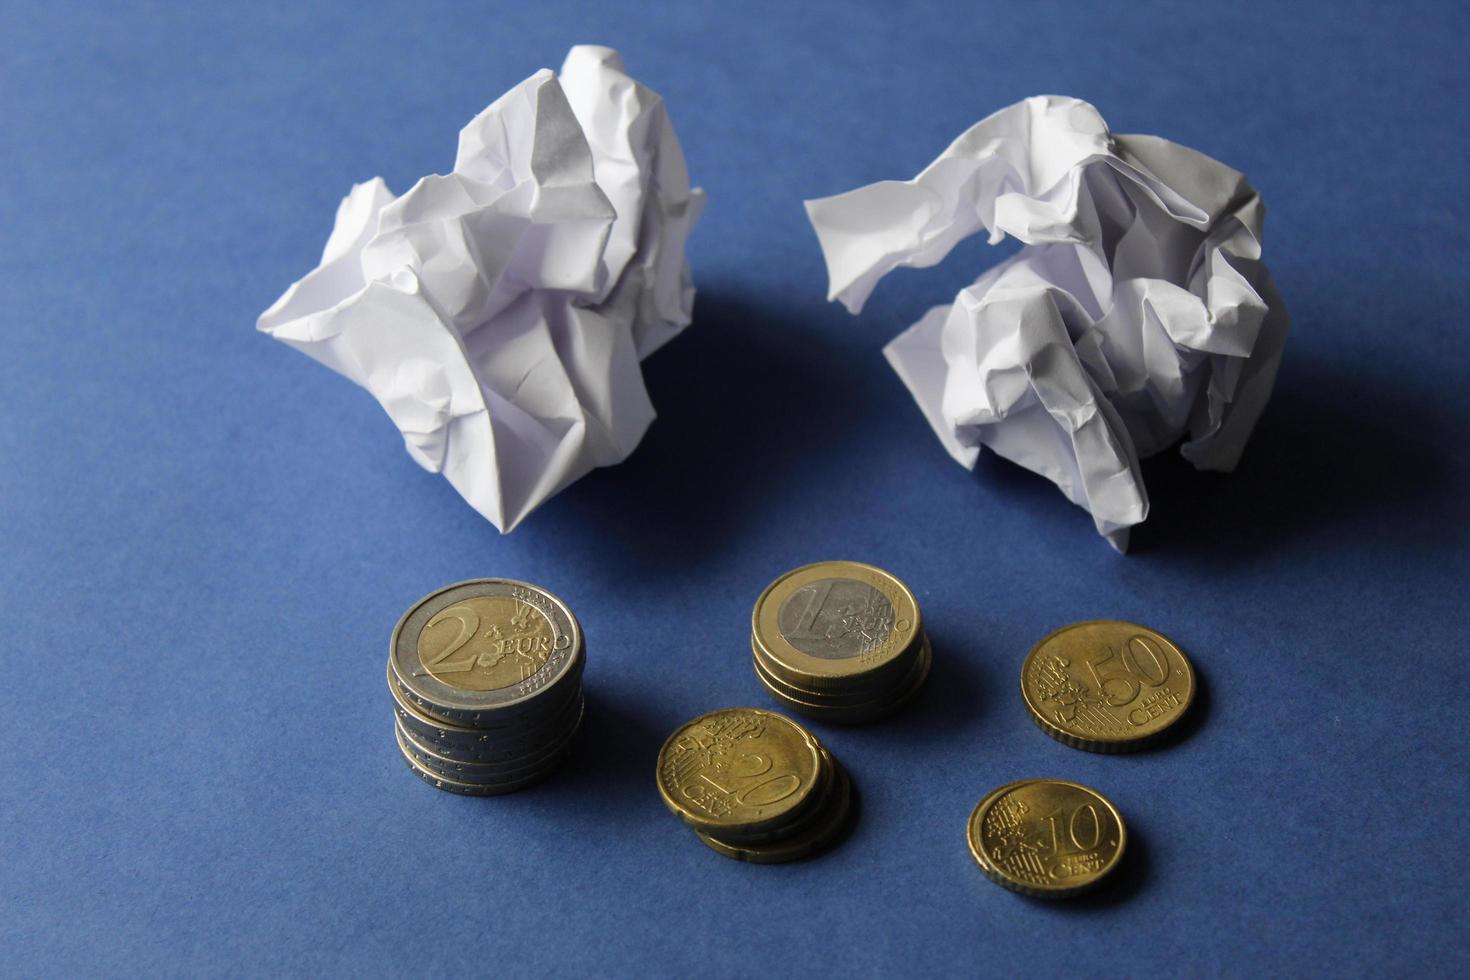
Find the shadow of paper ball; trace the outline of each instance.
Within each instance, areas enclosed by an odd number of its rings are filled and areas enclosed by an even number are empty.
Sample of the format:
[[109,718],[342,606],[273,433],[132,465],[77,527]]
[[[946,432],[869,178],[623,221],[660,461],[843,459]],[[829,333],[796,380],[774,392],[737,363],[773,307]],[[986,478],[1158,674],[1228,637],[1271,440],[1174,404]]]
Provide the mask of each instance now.
[[644,572],[677,556],[679,567],[718,555],[735,537],[756,532],[784,497],[835,494],[831,477],[834,459],[860,460],[885,421],[878,399],[864,397],[854,378],[868,376],[885,383],[892,380],[880,354],[869,345],[823,343],[798,316],[703,290],[696,302],[693,326],[644,362],[645,382],[658,415],[639,447],[620,465],[593,471],[546,506],[555,510],[556,536],[596,535],[604,559],[621,570]]
[[1361,549],[1390,554],[1396,549],[1433,550],[1446,544],[1436,515],[1454,510],[1454,492],[1444,458],[1435,447],[1437,423],[1431,406],[1419,400],[1408,377],[1391,386],[1382,375],[1365,381],[1288,350],[1277,386],[1235,473],[1197,473],[1174,449],[1144,462],[1144,476],[1150,495],[1151,515],[1134,533],[1131,551],[1143,557],[1189,555],[1200,561],[1238,561],[1259,558],[1302,543],[1329,545],[1345,553]]
[[[1450,465],[1441,447],[1450,444],[1432,406],[1407,377],[1390,384],[1382,375],[1366,380],[1312,360],[1310,351],[1294,351],[1290,345],[1273,394],[1234,473],[1199,472],[1183,459],[1176,446],[1143,461],[1142,472],[1150,503],[1148,519],[1133,529],[1127,558],[1213,566],[1256,560],[1286,548],[1327,545],[1346,551],[1434,550],[1451,545],[1440,530],[1459,507]],[[1092,529],[1091,515],[1069,503],[1049,481],[991,452],[984,452],[976,465],[976,480],[985,491],[1003,499],[1019,521],[1060,531],[1071,521],[1077,534]]]

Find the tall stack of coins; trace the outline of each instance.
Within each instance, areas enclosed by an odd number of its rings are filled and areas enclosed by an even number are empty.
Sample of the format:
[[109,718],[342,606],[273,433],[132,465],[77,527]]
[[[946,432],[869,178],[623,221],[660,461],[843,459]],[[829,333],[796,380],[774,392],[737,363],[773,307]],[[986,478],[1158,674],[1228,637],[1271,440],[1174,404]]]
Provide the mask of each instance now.
[[928,675],[933,656],[914,594],[897,578],[874,566],[848,561],[828,561],[805,566],[782,575],[762,592],[753,610],[751,642],[754,668],[758,678],[782,706],[817,720],[845,723],[867,722],[895,710],[917,692]]
[[1157,741],[1187,710],[1195,695],[1195,674],[1187,657],[1170,639],[1144,626],[1117,620],[1098,620],[1069,625],[1046,636],[1026,655],[1021,674],[1021,693],[1031,717],[1047,734],[1069,746],[1095,752],[1114,753],[1142,748]]
[[676,729],[659,752],[656,781],[665,805],[689,825],[708,847],[730,858],[756,863],[777,863],[805,857],[834,843],[850,823],[853,793],[848,773],[808,730],[778,713],[752,708],[730,708],[705,714]]
[[388,685],[395,702],[395,737],[409,769],[436,788],[469,795],[492,795],[516,791],[545,776],[567,756],[582,720],[584,647],[580,625],[563,602],[536,586],[505,579],[480,579],[455,584],[430,594],[411,607],[393,630],[388,663]]

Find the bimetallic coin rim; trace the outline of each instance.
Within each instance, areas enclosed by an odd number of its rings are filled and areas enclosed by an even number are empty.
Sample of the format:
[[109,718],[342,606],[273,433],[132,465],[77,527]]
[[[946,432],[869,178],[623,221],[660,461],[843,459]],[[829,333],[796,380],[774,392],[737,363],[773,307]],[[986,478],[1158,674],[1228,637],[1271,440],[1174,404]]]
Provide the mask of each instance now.
[[506,795],[526,789],[546,778],[559,768],[560,762],[521,780],[516,782],[498,785],[463,783],[431,772],[419,766],[409,755],[400,753],[409,769],[422,781],[436,789],[462,796],[483,797]]
[[554,698],[544,705],[540,704],[541,698],[536,699],[535,710],[508,711],[504,716],[498,713],[490,723],[474,724],[450,721],[428,714],[417,703],[401,681],[390,658],[387,667],[387,687],[396,704],[432,725],[450,731],[479,734],[518,730],[541,723],[544,717],[550,717],[563,708],[565,702],[573,699],[580,688],[585,664],[579,664],[574,672],[563,675],[553,687],[557,689],[565,688],[565,701],[557,703]]
[[912,655],[903,664],[905,670],[884,687],[875,689],[862,688],[856,691],[838,690],[813,690],[792,684],[773,672],[756,647],[752,644],[752,664],[759,679],[768,689],[799,702],[829,708],[857,708],[885,704],[907,694],[926,677],[932,661],[932,647],[926,635],[915,648]]
[[584,711],[585,696],[578,692],[559,713],[556,723],[528,735],[509,738],[496,738],[490,734],[478,735],[438,730],[423,725],[421,718],[410,714],[395,704],[394,721],[406,729],[417,743],[428,747],[436,754],[459,763],[476,764],[497,764],[525,756],[560,740],[566,731]]
[[[1188,712],[1193,703],[1198,685],[1196,672],[1192,661],[1172,639],[1152,628],[1132,621],[1113,619],[1091,619],[1065,625],[1047,634],[1033,646],[1022,661],[1019,681],[1024,704],[1034,723],[1050,737],[1070,747],[1101,754],[1117,754],[1146,748],[1163,738]],[[1165,725],[1155,730],[1121,738],[1100,739],[1083,736],[1059,727],[1048,719],[1033,699],[1027,685],[1027,673],[1033,657],[1053,639],[1075,629],[1103,625],[1118,625],[1145,633],[1159,640],[1176,654],[1184,666],[1189,682],[1188,689],[1172,719]]]
[[[416,705],[428,714],[461,724],[473,725],[494,720],[497,712],[526,705],[557,685],[583,657],[583,636],[579,623],[567,604],[548,590],[524,581],[504,578],[477,578],[449,584],[417,600],[403,615],[391,634],[389,656],[399,682]],[[431,617],[454,602],[442,603],[425,614],[424,609],[455,590],[481,589],[463,597],[502,596],[503,592],[485,591],[485,586],[518,588],[543,596],[551,607],[550,613],[536,603],[551,624],[554,638],[566,633],[570,639],[565,651],[554,651],[552,657],[565,653],[559,665],[530,691],[519,691],[531,678],[511,686],[491,691],[476,691],[452,687],[428,673],[415,677],[410,666],[418,656],[417,646],[421,625],[410,641],[404,634],[411,620],[422,614],[425,626]],[[540,677],[551,664],[549,660],[532,677]],[[562,617],[565,621],[558,624],[556,616]]]
[[565,688],[567,692],[580,689],[585,667],[585,653],[571,670],[558,677],[555,682],[542,688],[540,695],[518,705],[481,713],[480,720],[473,722],[462,720],[451,721],[438,715],[429,714],[420,697],[412,692],[400,678],[391,658],[388,662],[388,687],[396,703],[432,724],[447,730],[481,733],[519,730],[522,726],[539,724],[543,718],[554,714],[574,697],[573,693],[566,693],[565,701],[557,700],[562,696],[551,692]]
[[[1011,782],[994,789],[980,800],[972,811],[966,825],[967,842],[973,858],[988,879],[1014,892],[1038,898],[1064,898],[1083,893],[1097,886],[1116,869],[1123,857],[1127,843],[1127,827],[1121,813],[1111,800],[1094,788],[1075,781],[1042,777],[1032,777]],[[1007,875],[991,861],[980,844],[980,825],[986,813],[1001,797],[1022,787],[1034,784],[1060,785],[1087,793],[1103,805],[1113,817],[1119,829],[1118,847],[1109,862],[1090,879],[1078,885],[1047,886],[1021,882]]]
[[[758,598],[752,612],[752,638],[764,652],[773,672],[799,686],[819,688],[881,671],[893,661],[901,658],[924,634],[921,608],[912,590],[898,577],[877,566],[850,560],[829,560],[804,565],[786,572],[768,585]],[[785,639],[779,628],[779,610],[790,594],[812,581],[826,578],[845,579],[870,585],[883,593],[894,607],[895,620],[908,619],[911,624],[906,638],[892,644],[882,656],[871,659],[865,657],[838,659],[816,657],[802,652]],[[865,573],[887,584],[887,589],[850,571]]]
[[[819,784],[823,764],[821,744],[811,732],[798,722],[773,710],[743,706],[733,706],[706,712],[677,726],[660,747],[656,757],[656,783],[660,796],[668,809],[686,823],[697,830],[717,833],[733,828],[738,832],[759,833],[767,829],[779,826],[795,812],[800,810]],[[674,797],[673,788],[666,785],[663,771],[665,754],[678,737],[687,730],[712,717],[733,712],[747,712],[770,717],[794,729],[800,736],[813,757],[812,779],[800,797],[779,813],[753,821],[728,822],[714,821],[693,810]]]
[[819,686],[808,686],[785,677],[752,635],[750,644],[753,658],[762,674],[803,700],[836,704],[842,703],[855,704],[878,700],[891,696],[892,692],[906,687],[910,682],[927,640],[921,637],[919,642],[910,644],[901,656],[886,663],[881,671],[873,671],[825,683]]
[[425,782],[437,789],[465,796],[493,796],[509,794],[529,787],[554,772],[570,754],[573,742],[566,744],[565,755],[531,774],[517,780],[501,784],[489,784],[464,782],[435,773],[419,765],[402,743],[398,742],[400,755],[413,773]]
[[[390,673],[404,695],[421,711],[437,718],[464,726],[481,728],[510,722],[520,708],[529,708],[545,693],[557,687],[583,665],[585,656],[584,641],[579,622],[566,603],[548,590],[528,582],[505,578],[475,578],[447,585],[421,598],[404,613],[393,630],[389,653]],[[417,657],[417,637],[405,637],[405,628],[415,616],[422,613],[425,624],[439,611],[453,604],[455,599],[439,604],[431,612],[422,612],[450,592],[467,589],[473,590],[466,598],[506,596],[506,592],[494,591],[495,587],[518,588],[542,597],[550,607],[549,611],[539,603],[533,603],[546,616],[555,636],[566,634],[569,640],[562,663],[530,692],[519,694],[513,693],[527,682],[491,691],[474,691],[451,686],[428,674],[414,677],[411,668]],[[406,661],[410,670],[406,674],[401,660]],[[544,665],[534,676],[541,676],[546,669]]]
[[832,724],[853,725],[875,721],[898,711],[912,700],[923,687],[932,668],[932,648],[926,636],[914,664],[902,684],[893,695],[857,704],[836,704],[796,697],[773,682],[768,673],[763,672],[762,665],[753,656],[753,663],[758,679],[769,693],[779,704],[808,718]]
[[480,772],[474,773],[439,766],[422,753],[421,749],[404,736],[399,728],[396,733],[401,749],[409,754],[417,767],[438,777],[469,785],[486,786],[501,786],[520,782],[559,764],[566,756],[575,742],[575,737],[570,737],[542,758],[516,768],[498,772]]
[[838,784],[837,799],[829,804],[828,819],[791,838],[765,844],[733,844],[708,833],[696,832],[696,836],[708,847],[723,856],[748,863],[761,864],[784,863],[814,855],[837,843],[849,827],[853,816],[853,798],[855,794],[850,775],[840,763],[836,763]]
[[579,675],[564,700],[549,708],[549,714],[515,724],[482,729],[450,724],[421,712],[396,689],[390,669],[388,687],[393,696],[395,720],[403,723],[420,744],[431,744],[441,754],[461,762],[498,762],[556,740],[569,723],[568,719],[580,714],[585,697]]
[[409,747],[421,756],[419,760],[425,768],[466,782],[491,781],[537,768],[556,756],[578,735],[585,716],[584,705],[578,711],[571,722],[554,740],[530,748],[522,754],[505,758],[485,761],[467,761],[445,755],[415,736],[395,715],[394,724],[401,741],[407,741]]

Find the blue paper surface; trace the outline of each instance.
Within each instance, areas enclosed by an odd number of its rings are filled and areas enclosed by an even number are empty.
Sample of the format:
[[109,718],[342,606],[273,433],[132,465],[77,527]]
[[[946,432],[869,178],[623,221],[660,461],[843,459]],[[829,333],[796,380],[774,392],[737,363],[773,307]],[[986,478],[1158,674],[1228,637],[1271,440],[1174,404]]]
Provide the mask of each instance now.
[[[1470,630],[1470,389],[1464,282],[1470,263],[1466,8],[1457,4],[443,4],[7,4],[0,12],[0,591],[6,614],[0,706],[0,951],[17,974],[863,976],[1015,974],[1464,975],[1470,968],[1458,836],[1470,798],[1462,691]],[[1004,253],[970,241],[938,268],[891,277],[857,319],[826,303],[823,264],[800,200],[916,172],[968,125],[996,108],[1043,91],[1090,99],[1118,132],[1159,133],[1245,171],[1269,204],[1264,253],[1295,320],[1275,398],[1235,476],[1196,474],[1174,456],[1145,466],[1154,512],[1118,557],[1051,485],[991,457],[973,475],[951,462],[879,352],[894,334]],[[586,477],[505,538],[408,457],[391,422],[360,390],[253,330],[255,316],[313,262],[350,183],[382,173],[395,189],[451,165],[457,128],[498,94],[581,41],[619,47],[633,75],[663,94],[709,207],[690,245],[698,294],[694,326],[644,365],[659,419],[628,463]],[[862,793],[861,823],[842,847],[809,863],[755,868],[716,857],[663,809],[652,783],[656,748],[677,723],[715,706],[767,703],[748,662],[749,609],[761,588],[785,568],[830,556],[872,561],[905,578],[921,599],[937,655],[931,683],[914,709],[880,726],[816,729],[852,772]],[[483,801],[437,793],[408,774],[394,746],[383,667],[390,628],[409,603],[441,584],[489,574],[540,582],[570,602],[588,634],[589,723],[574,761],[534,792]],[[1195,659],[1205,690],[1183,739],[1140,756],[1098,757],[1050,741],[1027,719],[1016,686],[1021,657],[1038,638],[1066,621],[1133,618],[1173,636]],[[1042,905],[994,887],[976,870],[963,839],[968,811],[989,788],[1026,775],[1071,778],[1104,790],[1128,818],[1131,855],[1112,886],[1070,904]]]

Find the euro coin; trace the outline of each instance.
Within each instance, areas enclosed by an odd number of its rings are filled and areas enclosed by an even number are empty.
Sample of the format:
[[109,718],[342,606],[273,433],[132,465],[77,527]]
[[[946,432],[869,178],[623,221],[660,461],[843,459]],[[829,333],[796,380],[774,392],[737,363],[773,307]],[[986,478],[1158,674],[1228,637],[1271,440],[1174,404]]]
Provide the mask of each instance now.
[[834,695],[830,692],[809,691],[788,684],[768,672],[758,654],[754,656],[754,666],[758,678],[783,706],[813,719],[839,724],[857,724],[876,720],[901,708],[917,694],[927,677],[932,663],[932,653],[926,638],[908,676],[892,690],[875,696],[868,692]]
[[758,843],[735,843],[703,833],[696,834],[704,844],[724,856],[750,863],[765,864],[782,863],[807,857],[827,849],[841,837],[851,823],[853,791],[850,778],[839,764],[835,769],[832,789],[827,800],[801,828],[776,840]]
[[497,781],[531,772],[559,759],[575,738],[580,728],[579,716],[560,736],[555,742],[535,746],[516,756],[489,761],[468,762],[441,754],[435,747],[419,740],[402,724],[397,725],[396,732],[400,745],[422,765],[433,772],[467,782],[490,780]]
[[731,708],[707,713],[676,729],[660,750],[657,763],[657,787],[667,807],[695,829],[712,834],[759,834],[792,820],[811,802],[820,781],[823,761],[819,743],[807,730],[777,713],[751,708]]
[[876,719],[904,703],[924,684],[932,657],[915,595],[897,578],[884,570],[860,562],[830,561],[804,566],[780,576],[758,598],[752,614],[751,656],[758,679],[782,706],[819,720],[854,723]]
[[754,863],[776,863],[802,858],[831,846],[851,823],[853,792],[850,777],[826,748],[799,724],[778,714],[757,709],[737,708],[708,713],[676,730],[660,753],[657,776],[660,793],[666,805],[693,829],[702,842],[723,856]]
[[563,602],[539,587],[506,579],[478,579],[442,588],[419,601],[402,617],[393,631],[387,668],[388,687],[394,701],[395,737],[401,754],[416,774],[439,789],[473,795],[489,795],[514,791],[540,779],[565,759],[579,730],[585,703],[582,688],[584,645],[579,625]]
[[405,743],[401,730],[394,727],[400,753],[412,772],[425,782],[436,788],[461,795],[480,796],[503,795],[521,790],[541,780],[557,767],[554,763],[501,782],[468,782],[429,769],[414,755],[410,747]]
[[829,752],[821,748],[822,761],[816,784],[807,802],[780,824],[756,831],[751,831],[744,828],[728,828],[720,830],[719,839],[723,842],[734,845],[768,845],[799,835],[824,819],[829,805],[833,802],[838,784],[839,768]]
[[584,699],[580,686],[576,687],[562,705],[554,709],[549,717],[524,727],[504,726],[483,729],[451,724],[424,714],[402,695],[390,679],[389,689],[394,696],[396,721],[418,742],[430,747],[434,752],[460,762],[477,763],[493,762],[523,753],[529,748],[555,740],[562,736],[582,712]]
[[472,728],[483,732],[510,731],[539,723],[572,700],[576,691],[580,690],[584,657],[579,657],[572,669],[561,675],[553,685],[543,689],[535,696],[512,706],[503,707],[482,713],[475,721],[461,719],[451,720],[442,717],[443,713],[430,714],[424,698],[400,678],[390,657],[388,673],[389,687],[395,701],[412,711],[446,727]]
[[479,579],[451,585],[420,600],[403,617],[394,630],[390,651],[393,672],[409,699],[423,713],[454,724],[479,727],[529,710],[538,697],[581,668],[582,642],[580,627],[565,604],[548,592],[526,583],[503,579]]
[[853,676],[870,675],[894,663],[923,634],[917,602],[904,584],[885,571],[859,562],[829,561],[800,567],[778,578],[759,596],[752,615],[752,636],[774,673],[793,684],[817,690],[848,687]]
[[1155,741],[1186,712],[1196,693],[1195,673],[1188,659],[1173,642],[1149,628],[1121,621],[1105,620],[1079,623],[1059,629],[1042,639],[1026,657],[1021,670],[1021,693],[1032,718],[1048,734],[1067,745],[1095,752],[1120,752],[1141,748]]
[[1049,898],[1069,897],[1092,888],[1117,867],[1126,846],[1126,830],[1122,817],[1112,803],[1096,791],[1076,783],[1051,779],[1026,779],[1000,787],[982,799],[971,814],[968,825],[968,841],[972,855],[987,878],[1011,890],[1034,897]]

